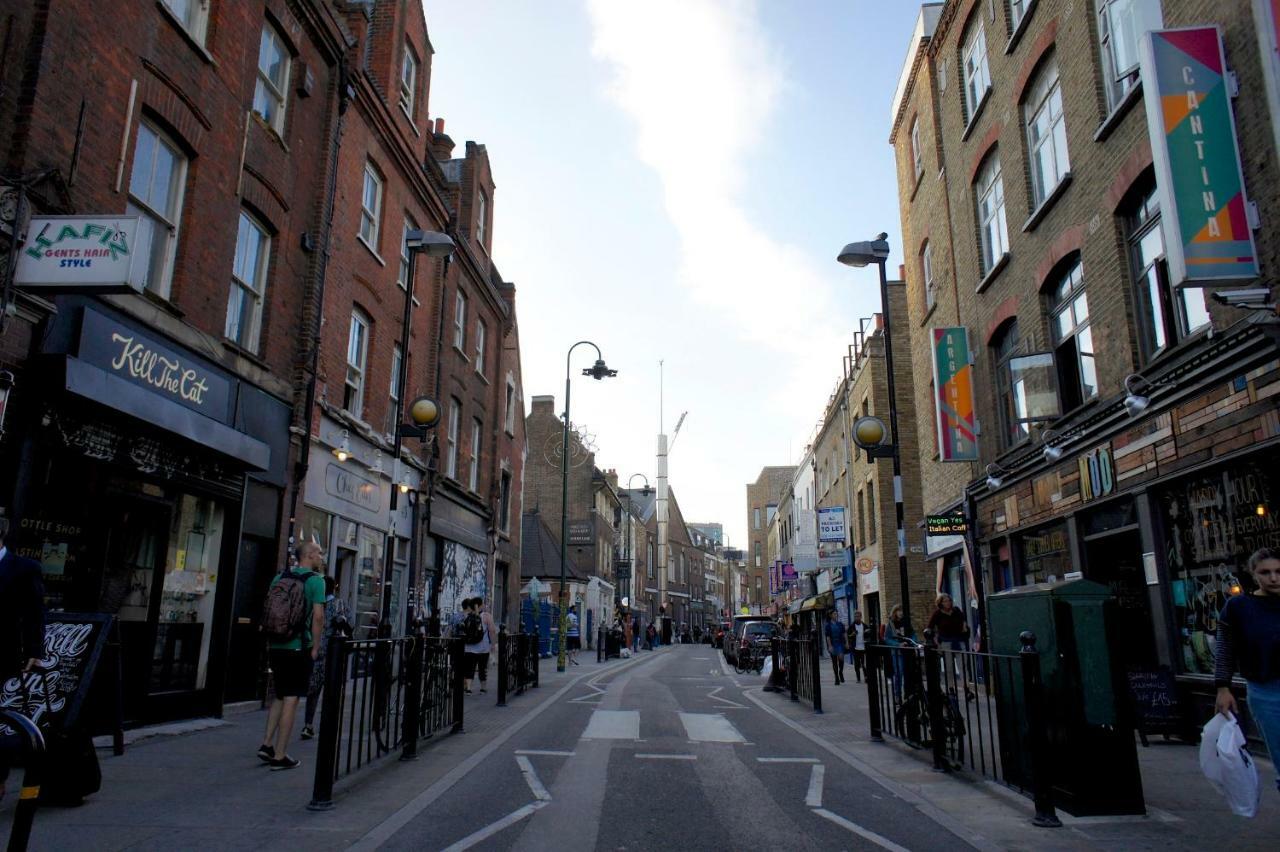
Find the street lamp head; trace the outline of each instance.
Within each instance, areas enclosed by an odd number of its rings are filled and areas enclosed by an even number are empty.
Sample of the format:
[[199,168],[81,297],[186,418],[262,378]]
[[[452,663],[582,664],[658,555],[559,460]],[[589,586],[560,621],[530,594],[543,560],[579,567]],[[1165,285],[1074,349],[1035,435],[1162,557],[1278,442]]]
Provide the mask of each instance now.
[[613,377],[617,375],[617,370],[608,368],[603,359],[597,359],[592,367],[583,369],[583,375],[592,377],[597,380],[601,380],[607,377]]
[[440,418],[440,410],[438,404],[433,400],[424,396],[416,399],[410,404],[409,415],[414,424],[421,427],[430,427],[436,425]]
[[418,230],[407,230],[405,237],[405,244],[408,252],[422,253],[435,258],[443,258],[451,255],[455,247],[454,241],[446,234],[439,232]]
[[845,265],[855,267],[863,267],[873,264],[882,264],[887,261],[890,251],[886,233],[881,232],[875,240],[848,243],[839,254],[837,258],[839,262]]

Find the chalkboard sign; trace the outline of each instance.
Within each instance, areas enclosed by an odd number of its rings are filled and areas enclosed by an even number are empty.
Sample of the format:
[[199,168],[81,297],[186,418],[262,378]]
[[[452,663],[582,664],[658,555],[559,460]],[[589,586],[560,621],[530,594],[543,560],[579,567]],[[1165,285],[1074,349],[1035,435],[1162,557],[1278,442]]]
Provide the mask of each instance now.
[[1135,722],[1145,744],[1145,733],[1181,733],[1185,725],[1177,691],[1175,677],[1171,671],[1165,669],[1156,671],[1136,670],[1127,672],[1128,687],[1135,713]]
[[114,619],[113,615],[94,613],[50,613],[46,619],[44,652],[35,670],[9,679],[0,685],[0,707],[17,711],[29,717],[45,732],[74,728],[78,725]]

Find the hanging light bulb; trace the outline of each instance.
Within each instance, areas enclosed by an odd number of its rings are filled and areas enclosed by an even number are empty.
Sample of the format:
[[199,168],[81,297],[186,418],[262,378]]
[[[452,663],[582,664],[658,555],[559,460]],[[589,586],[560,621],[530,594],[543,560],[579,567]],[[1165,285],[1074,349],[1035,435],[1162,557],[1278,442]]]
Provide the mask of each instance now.
[[350,449],[349,434],[348,430],[343,430],[339,444],[332,451],[340,462],[344,462],[350,458],[352,454]]

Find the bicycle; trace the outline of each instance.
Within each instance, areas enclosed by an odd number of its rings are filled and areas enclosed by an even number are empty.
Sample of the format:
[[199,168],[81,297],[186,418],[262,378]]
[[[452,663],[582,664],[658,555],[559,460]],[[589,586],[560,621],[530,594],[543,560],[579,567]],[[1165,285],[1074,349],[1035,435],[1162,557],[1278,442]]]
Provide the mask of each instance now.
[[737,674],[759,674],[762,670],[765,658],[769,653],[769,647],[756,643],[750,643],[740,648],[735,657],[734,669]]
[[[894,728],[909,742],[918,743],[921,748],[932,748],[934,740],[925,678],[912,677],[906,693],[894,711]],[[959,701],[957,690],[953,687],[948,687],[941,709],[942,734],[945,738],[946,750],[951,755],[962,754],[964,749],[963,741],[967,731]],[[899,639],[901,645],[914,651],[918,666],[922,663],[924,656],[924,646],[906,637]]]

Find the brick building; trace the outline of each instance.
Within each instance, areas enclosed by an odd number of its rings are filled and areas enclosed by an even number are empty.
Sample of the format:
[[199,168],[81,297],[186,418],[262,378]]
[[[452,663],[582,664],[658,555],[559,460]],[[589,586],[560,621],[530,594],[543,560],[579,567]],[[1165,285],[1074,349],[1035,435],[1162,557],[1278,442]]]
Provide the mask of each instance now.
[[762,469],[755,482],[747,484],[746,489],[748,543],[746,555],[747,604],[757,613],[770,604],[768,568],[769,564],[769,530],[777,510],[779,496],[783,490],[789,486],[795,470],[795,466],[767,466]]
[[[431,47],[420,7],[388,2],[289,0],[210,4],[170,0],[122,6],[107,16],[81,0],[0,4],[9,32],[0,97],[6,227],[56,259],[80,251],[92,228],[133,237],[135,293],[51,295],[36,277],[4,282],[0,367],[15,376],[0,452],[0,510],[15,528],[6,543],[42,562],[51,609],[111,613],[120,623],[125,714],[131,720],[218,713],[223,701],[252,698],[259,685],[261,594],[281,563],[290,531],[326,544],[331,567],[367,631],[383,619],[400,626],[408,614],[408,573],[444,563],[416,523],[431,485],[419,446],[398,470],[390,441],[398,350],[409,360],[408,393],[465,398],[464,418],[481,417],[481,452],[465,430],[457,445],[477,474],[443,476],[437,507],[458,491],[479,521],[442,530],[484,556],[483,589],[505,591],[490,565],[518,558],[517,513],[523,443],[519,368],[513,294],[487,259],[493,188],[483,148],[470,145],[463,161],[451,161],[427,117]],[[409,219],[420,228],[450,232],[458,246],[451,265],[421,261],[410,341],[400,346],[402,228]],[[469,373],[431,344],[459,286],[476,294],[466,325]],[[475,321],[488,322],[485,374],[475,367]],[[82,217],[73,230],[30,220],[51,215]],[[393,517],[389,494],[402,482],[408,489]]]
[[[893,106],[891,141],[896,148],[918,410],[923,504],[929,514],[958,511],[973,521],[968,545],[959,537],[929,542],[942,586],[962,600],[976,552],[981,587],[988,593],[1077,572],[1112,587],[1125,613],[1121,665],[1134,670],[1171,666],[1183,691],[1207,702],[1211,688],[1209,638],[1221,602],[1250,583],[1242,565],[1254,548],[1280,540],[1275,514],[1280,435],[1275,313],[1217,305],[1210,295],[1241,283],[1271,291],[1280,254],[1272,212],[1278,204],[1276,25],[1268,5],[1187,0],[1041,0],[1035,3],[950,1],[923,7]],[[951,356],[935,350],[933,331],[948,328],[967,331],[976,419],[948,414],[940,439],[935,398],[954,399],[932,383]],[[1182,34],[1168,44],[1195,44],[1196,65],[1188,61],[1168,78],[1143,79],[1142,43],[1151,29],[1217,26],[1240,93],[1232,99],[1220,72],[1214,33]],[[1252,253],[1258,267],[1217,283],[1185,277],[1181,269],[1205,270]],[[1163,161],[1199,150],[1204,168],[1165,169]],[[1148,115],[1148,105],[1162,95],[1181,101],[1180,109]],[[977,459],[944,464],[942,454],[964,457],[975,434]],[[1214,135],[1212,150],[1196,145],[1204,126]],[[1244,197],[1263,212],[1257,229]]]

